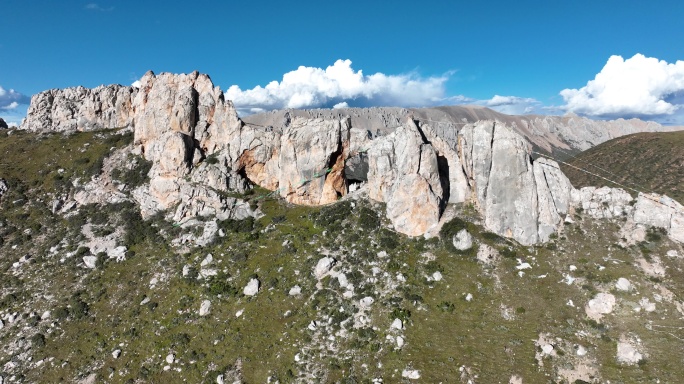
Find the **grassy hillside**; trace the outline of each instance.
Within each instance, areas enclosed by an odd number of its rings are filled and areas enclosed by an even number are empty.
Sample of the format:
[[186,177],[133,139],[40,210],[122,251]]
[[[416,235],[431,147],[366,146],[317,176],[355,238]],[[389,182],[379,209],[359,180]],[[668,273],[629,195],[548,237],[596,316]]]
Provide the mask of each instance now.
[[[684,131],[661,133],[640,133],[626,136],[611,140],[581,153],[567,162],[571,164],[640,191],[665,194],[684,204]],[[604,186],[619,187],[619,186],[566,165],[560,166],[576,188],[587,186]],[[632,194],[637,193],[629,189]]]
[[[130,147],[131,137],[109,131],[66,136],[19,133],[0,136],[0,178],[7,180],[10,190],[0,198],[0,361],[3,383],[56,382],[139,383],[179,382],[215,383],[220,375],[229,383],[342,383],[449,382],[507,383],[516,375],[526,383],[677,382],[684,376],[681,360],[684,277],[681,258],[664,256],[669,251],[682,248],[654,231],[645,243],[629,247],[618,246],[620,221],[599,221],[577,214],[564,232],[547,244],[526,248],[483,230],[473,206],[449,206],[459,217],[444,225],[439,239],[409,238],[387,228],[383,206],[363,198],[350,198],[325,207],[292,206],[281,199],[265,198],[263,189],[241,195],[265,215],[256,220],[218,221],[225,234],[206,246],[173,246],[172,240],[202,228],[174,226],[158,215],[144,222],[133,202],[82,205],[62,214],[50,211],[52,196],[74,193],[79,187],[69,180],[87,179],[101,171],[104,157]],[[83,258],[91,255],[85,237],[103,238],[119,233],[117,242],[129,247],[125,259],[117,261],[101,255],[95,268],[86,268]],[[598,321],[589,318],[583,307],[600,292],[616,296],[615,310]],[[615,360],[619,341],[631,339],[643,355],[634,365],[624,365]],[[458,252],[452,244],[453,235],[465,227],[475,241],[472,249]],[[317,279],[313,271],[326,254],[337,261],[331,273]],[[256,296],[244,295],[243,287],[254,277],[262,284]],[[627,277],[634,289],[616,291],[615,281]],[[212,304],[208,314],[200,315],[200,309],[205,300]],[[401,377],[420,373],[419,381]],[[641,310],[650,302],[657,301],[652,310]],[[297,285],[301,294],[289,293]],[[391,326],[400,318],[400,328]]]

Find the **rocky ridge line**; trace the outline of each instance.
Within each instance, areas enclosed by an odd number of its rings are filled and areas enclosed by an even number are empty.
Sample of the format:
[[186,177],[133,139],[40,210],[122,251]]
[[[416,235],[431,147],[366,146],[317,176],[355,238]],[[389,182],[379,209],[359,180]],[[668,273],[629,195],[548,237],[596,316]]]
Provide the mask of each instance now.
[[[288,202],[307,205],[328,205],[361,185],[371,199],[386,203],[388,217],[397,231],[413,236],[422,235],[438,226],[446,204],[473,202],[482,214],[485,226],[494,233],[514,239],[525,245],[547,241],[552,234],[561,230],[567,217],[577,207],[594,204],[596,200],[611,209],[625,201],[604,200],[593,192],[576,191],[554,161],[542,158],[532,161],[530,143],[518,132],[513,124],[490,120],[451,126],[429,119],[422,119],[409,110],[393,109],[398,115],[379,115],[386,129],[372,133],[362,124],[356,126],[352,117],[337,110],[337,116],[306,117],[297,112],[276,114],[278,121],[268,125],[242,122],[232,104],[207,76],[196,72],[179,75],[147,72],[140,81],[140,87],[102,86],[91,90],[81,87],[47,91],[34,96],[22,128],[34,131],[65,131],[128,127],[133,129],[135,151],[154,163],[149,173],[150,183],[132,192],[145,217],[160,211],[169,211],[169,218],[179,223],[199,216],[239,219],[259,214],[241,200],[224,196],[223,192],[244,191],[253,183],[276,192]],[[650,211],[621,209],[637,225],[655,225],[666,229],[672,238],[683,242],[684,213],[679,205]],[[643,205],[660,197],[640,196],[635,206]],[[620,190],[610,190],[608,196],[620,195]],[[661,212],[658,219],[653,218],[654,212]]]

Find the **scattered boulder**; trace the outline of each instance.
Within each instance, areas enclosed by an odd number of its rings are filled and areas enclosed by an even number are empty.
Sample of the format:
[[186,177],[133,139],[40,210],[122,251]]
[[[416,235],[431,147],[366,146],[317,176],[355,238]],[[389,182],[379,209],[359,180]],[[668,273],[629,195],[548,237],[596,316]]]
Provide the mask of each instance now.
[[201,316],[205,316],[209,314],[210,312],[211,306],[211,302],[208,300],[204,300],[201,304],[199,312],[200,317]]
[[401,319],[397,318],[395,318],[390,327],[391,329],[402,330],[403,330],[403,323]]
[[314,276],[319,280],[325,276],[332,268],[336,263],[335,259],[326,256],[320,259],[314,269]]
[[297,296],[301,294],[301,287],[297,285],[296,285],[289,290],[289,295],[292,296]]
[[[8,129],[9,127],[7,123],[6,123],[4,119],[0,118],[0,129]],[[0,384],[1,384],[1,382],[2,378],[0,376]]]
[[637,343],[629,339],[623,335],[618,342],[617,347],[617,359],[618,363],[626,365],[634,365],[638,363],[644,358],[643,354],[639,351]]
[[619,291],[623,291],[627,292],[631,290],[632,285],[631,285],[630,281],[624,278],[619,278],[616,283],[615,286]]
[[122,351],[119,349],[117,349],[112,352],[112,356],[114,359],[118,359],[120,356]]
[[257,294],[259,290],[260,286],[260,281],[256,278],[252,278],[245,287],[244,286],[243,292],[245,296],[253,296]]
[[472,235],[465,229],[461,229],[453,238],[452,241],[455,248],[460,251],[464,251],[469,249],[472,247],[473,243]]
[[418,370],[410,369],[404,369],[402,372],[402,377],[405,378],[415,380],[420,378],[421,376],[419,371]]
[[9,187],[5,179],[0,178],[0,199],[9,189]]
[[82,258],[86,267],[90,269],[95,269],[97,265],[98,259],[98,257],[96,256],[85,256]]
[[616,302],[615,296],[611,294],[607,293],[598,293],[594,298],[589,301],[585,308],[586,315],[595,320],[600,320],[604,314],[609,314],[612,312]]

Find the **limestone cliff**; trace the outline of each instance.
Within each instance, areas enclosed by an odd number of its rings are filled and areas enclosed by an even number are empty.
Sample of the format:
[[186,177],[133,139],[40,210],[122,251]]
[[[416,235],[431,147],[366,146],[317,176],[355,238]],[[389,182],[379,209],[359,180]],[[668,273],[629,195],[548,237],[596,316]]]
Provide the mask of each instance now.
[[[446,204],[471,202],[480,210],[488,230],[527,245],[546,241],[562,228],[567,215],[580,206],[595,216],[611,217],[634,213],[634,222],[663,227],[676,239],[681,238],[682,217],[674,211],[652,218],[653,209],[642,208],[649,201],[638,202],[634,211],[619,190],[575,190],[554,161],[546,158],[533,159],[525,131],[532,135],[542,126],[547,133],[553,130],[547,118],[536,117],[518,121],[484,120],[456,123],[435,118],[433,110],[369,109],[374,124],[381,122],[383,129],[370,129],[355,109],[318,113],[295,111],[277,112],[241,121],[232,104],[207,76],[197,72],[179,75],[147,72],[140,81],[138,87],[106,86],[90,89],[81,87],[47,91],[34,96],[22,128],[34,131],[64,131],[127,127],[133,130],[135,150],[153,163],[149,174],[151,182],[133,192],[145,217],[163,210],[176,222],[197,216],[215,216],[219,218],[243,218],[255,214],[243,201],[225,196],[222,192],[245,191],[253,183],[272,191],[293,204],[322,205],[334,202],[360,186],[364,186],[369,198],[386,204],[386,215],[397,231],[413,236],[421,235],[438,225]],[[586,123],[582,118],[564,117],[577,128]],[[563,136],[581,146],[592,141],[570,138]],[[447,116],[455,111],[436,109]],[[614,133],[609,130],[599,140]],[[612,204],[604,204],[607,195]]]

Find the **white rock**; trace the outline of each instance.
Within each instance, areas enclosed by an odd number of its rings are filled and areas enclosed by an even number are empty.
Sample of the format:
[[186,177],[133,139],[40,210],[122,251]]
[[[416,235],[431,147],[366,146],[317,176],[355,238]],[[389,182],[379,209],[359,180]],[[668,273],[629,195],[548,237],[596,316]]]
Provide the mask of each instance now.
[[119,349],[117,349],[112,352],[112,356],[114,359],[118,359],[121,354],[121,350]]
[[553,346],[549,344],[546,344],[541,347],[543,353],[547,355],[551,355],[554,350],[554,348]]
[[252,278],[245,287],[244,286],[243,292],[245,296],[253,296],[257,294],[259,290],[260,284],[259,280],[256,278]]
[[442,280],[442,274],[438,271],[437,271],[433,273],[432,277],[434,281],[438,281]]
[[453,237],[452,242],[455,248],[460,251],[463,251],[471,248],[473,244],[472,237],[470,233],[466,229],[462,229]]
[[217,384],[225,384],[224,377],[224,376],[225,375],[221,374],[217,376],[216,381]]
[[201,304],[199,314],[201,316],[205,316],[209,314],[210,312],[211,306],[211,302],[208,300],[204,300]]
[[374,302],[374,298],[368,296],[363,298],[360,301],[360,306],[363,308],[367,308],[371,306]]
[[395,318],[390,327],[391,329],[402,330],[403,328],[403,323],[401,319],[397,318]]
[[577,269],[578,268],[574,265],[570,265],[569,268],[570,271],[576,271]]
[[381,251],[377,253],[377,256],[380,258],[386,258],[388,255],[386,251]]
[[569,299],[566,304],[567,305],[571,307],[574,307],[575,306],[573,301],[570,299]]
[[183,277],[187,277],[189,274],[191,266],[192,265],[184,265],[182,271],[182,275]]
[[175,359],[175,355],[172,353],[171,353],[166,356],[165,360],[168,364],[172,364],[173,363]]
[[530,264],[526,262],[521,262],[519,259],[519,265],[516,266],[516,269],[521,270],[530,269],[532,268]]
[[627,279],[623,278],[619,278],[616,283],[615,286],[619,291],[630,291],[631,289],[631,284]]
[[165,371],[168,371],[172,368],[168,365],[167,365],[163,367],[164,372]]
[[4,327],[4,321],[2,320],[0,320],[0,329],[3,329]]
[[667,251],[666,255],[669,257],[678,257],[678,252],[675,250],[670,250],[668,251]]
[[590,300],[585,308],[585,312],[586,312],[588,316],[594,319],[600,319],[603,314],[608,314],[612,312],[616,302],[615,296],[611,294],[607,293],[598,293],[594,298]]
[[344,273],[340,273],[337,277],[340,287],[345,288],[349,285],[348,280],[345,274]]
[[296,296],[301,294],[301,287],[297,285],[296,285],[289,290],[289,295],[292,296]]
[[314,270],[314,274],[317,279],[320,279],[326,275],[332,268],[336,262],[333,258],[329,257],[322,257],[318,262]]
[[568,274],[566,274],[565,276],[564,274],[565,282],[568,285],[572,285],[576,279],[577,278],[575,278]]
[[473,295],[470,293],[468,293],[465,298],[466,301],[469,302],[473,300]]
[[51,316],[51,311],[49,310],[47,310],[43,312],[41,316],[41,320],[45,320],[50,318]]
[[95,269],[97,264],[98,258],[97,256],[84,256],[83,259],[83,261],[86,267],[90,269]]
[[241,317],[244,312],[244,310],[242,309],[240,310],[238,310],[235,315],[235,316],[239,318],[240,317]]
[[213,262],[213,258],[212,254],[208,254],[203,260],[200,264],[201,267],[205,267],[209,265]]
[[651,302],[650,301],[648,298],[642,298],[639,303],[642,308],[647,312],[654,312],[656,309],[656,304]]
[[124,261],[126,256],[127,248],[124,246],[118,246],[118,247],[108,250],[107,254],[109,258],[113,258],[114,259],[118,262]]
[[588,353],[587,352],[586,348],[580,345],[577,349],[576,352],[577,356],[584,356]]
[[419,370],[405,369],[402,372],[402,377],[409,379],[419,379],[421,376]]
[[402,348],[404,344],[404,338],[401,336],[397,336],[396,341],[396,343],[398,348]]
[[617,361],[622,364],[631,365],[635,364],[642,360],[643,356],[631,343],[623,339],[618,342],[617,349]]

